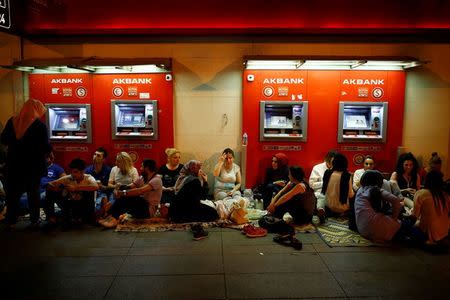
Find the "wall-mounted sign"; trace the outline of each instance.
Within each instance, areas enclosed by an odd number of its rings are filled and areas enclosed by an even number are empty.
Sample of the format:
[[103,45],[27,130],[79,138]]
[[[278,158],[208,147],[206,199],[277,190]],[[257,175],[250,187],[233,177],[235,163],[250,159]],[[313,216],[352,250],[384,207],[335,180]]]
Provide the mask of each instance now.
[[10,7],[9,0],[0,0],[0,27],[8,29],[11,27],[10,11]]

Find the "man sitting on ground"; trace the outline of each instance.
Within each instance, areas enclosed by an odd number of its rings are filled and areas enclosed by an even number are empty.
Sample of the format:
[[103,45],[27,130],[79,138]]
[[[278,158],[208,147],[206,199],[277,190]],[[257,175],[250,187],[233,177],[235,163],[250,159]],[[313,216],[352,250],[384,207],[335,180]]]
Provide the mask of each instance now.
[[[55,224],[56,222],[54,211],[54,205],[55,201],[61,208],[63,217],[63,225],[66,227],[74,223],[79,224],[83,221],[89,223],[95,222],[94,207],[94,196],[99,187],[94,178],[90,175],[84,173],[85,166],[85,162],[78,158],[71,161],[70,166],[70,174],[53,181],[48,184],[48,190],[55,191],[62,191],[61,197],[47,197],[46,206],[46,213],[49,224]],[[58,194],[51,193],[54,196]]]

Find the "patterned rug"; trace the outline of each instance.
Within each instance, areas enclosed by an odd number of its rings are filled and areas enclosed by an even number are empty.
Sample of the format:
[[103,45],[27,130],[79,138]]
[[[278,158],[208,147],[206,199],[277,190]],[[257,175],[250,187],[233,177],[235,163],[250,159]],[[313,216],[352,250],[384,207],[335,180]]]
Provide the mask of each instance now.
[[348,228],[348,220],[340,218],[328,218],[325,224],[317,225],[317,228],[319,235],[329,247],[358,247],[377,246],[377,244],[370,241],[362,237],[360,234],[353,231]]
[[[115,232],[153,232],[176,231],[189,231],[192,224],[197,224],[200,222],[184,223],[170,223],[167,219],[161,218],[139,219],[132,219],[130,218],[121,223],[116,227]],[[244,225],[237,225],[233,224],[228,221],[219,221],[215,222],[203,222],[202,224],[204,228],[223,227],[241,229]]]

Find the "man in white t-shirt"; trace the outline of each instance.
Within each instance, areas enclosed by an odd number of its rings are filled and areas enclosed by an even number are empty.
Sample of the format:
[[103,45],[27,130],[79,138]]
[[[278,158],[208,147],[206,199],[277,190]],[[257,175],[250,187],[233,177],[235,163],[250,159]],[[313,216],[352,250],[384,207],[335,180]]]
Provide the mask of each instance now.
[[314,166],[310,175],[309,182],[310,187],[315,191],[316,196],[320,193],[322,188],[323,182],[323,177],[326,170],[331,168],[332,166],[332,161],[337,152],[333,150],[332,150],[327,153],[323,162]]
[[82,221],[87,222],[95,221],[94,209],[95,191],[97,191],[99,187],[94,177],[84,173],[85,168],[86,166],[84,161],[78,158],[71,161],[69,165],[70,170],[70,174],[48,183],[48,189],[52,191],[62,191],[62,197],[58,199],[47,198],[46,208],[47,220],[50,223],[55,223],[56,221],[54,213],[54,203],[56,202],[61,208],[63,216],[63,226],[70,226],[73,222],[78,223]]

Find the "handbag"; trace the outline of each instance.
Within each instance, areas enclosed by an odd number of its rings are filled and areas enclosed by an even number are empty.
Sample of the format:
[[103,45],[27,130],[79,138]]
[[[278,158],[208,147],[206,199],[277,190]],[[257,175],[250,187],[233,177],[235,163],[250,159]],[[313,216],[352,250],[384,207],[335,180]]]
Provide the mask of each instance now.
[[246,202],[244,198],[239,200],[241,201],[233,203],[231,210],[230,216],[230,220],[234,223],[239,224],[237,225],[248,223],[249,219],[247,215],[247,211],[245,207]]

